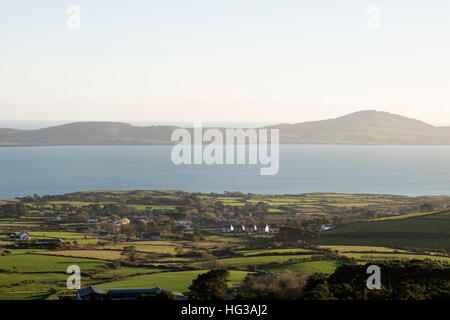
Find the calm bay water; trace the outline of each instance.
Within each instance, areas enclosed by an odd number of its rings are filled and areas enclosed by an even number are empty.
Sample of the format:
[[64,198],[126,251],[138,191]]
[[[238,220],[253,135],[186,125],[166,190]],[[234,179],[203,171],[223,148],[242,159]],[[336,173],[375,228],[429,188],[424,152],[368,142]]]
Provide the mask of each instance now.
[[415,195],[450,195],[450,146],[359,146],[325,145],[281,145],[280,150],[280,170],[276,176],[259,176],[259,165],[230,165],[226,166],[190,165],[175,166],[170,159],[171,146],[75,146],[53,147],[0,147],[0,199],[36,194],[58,194],[86,190],[129,190],[142,189],[181,190],[203,192],[239,191],[257,193],[297,193],[320,192],[394,194]]

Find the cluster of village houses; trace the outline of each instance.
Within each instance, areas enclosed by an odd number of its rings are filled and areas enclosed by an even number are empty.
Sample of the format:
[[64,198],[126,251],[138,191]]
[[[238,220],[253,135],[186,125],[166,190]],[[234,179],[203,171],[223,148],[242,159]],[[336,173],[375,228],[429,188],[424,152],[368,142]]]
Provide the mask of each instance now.
[[[224,233],[276,233],[279,231],[278,227],[272,226],[265,224],[255,225],[257,224],[250,224],[246,225],[233,222],[229,222],[223,225],[205,224],[207,225],[200,224],[200,227],[216,228]],[[133,222],[149,223],[151,220],[150,214],[156,211],[151,207],[146,207],[144,211],[144,215],[137,216],[132,218],[132,221],[126,217],[111,222],[119,231],[122,226],[128,225]],[[180,231],[189,231],[193,229],[193,224],[191,220],[178,220],[174,222],[177,224]],[[160,232],[150,232],[143,235],[141,240],[161,240],[162,238]],[[26,231],[22,231],[10,238],[22,241],[32,240],[30,236]],[[87,224],[94,224],[108,221],[111,217],[105,216],[106,217],[94,218],[88,218],[86,221]],[[61,239],[56,239],[40,239],[36,241],[39,243],[50,243],[65,242]],[[233,210],[228,210],[223,213],[223,217],[232,218],[235,214]],[[108,232],[104,231],[99,231],[94,234],[100,237],[106,237],[112,235]],[[159,213],[166,214],[176,211],[167,209],[168,210],[158,210]],[[63,218],[58,216],[53,219],[57,222],[62,222]],[[80,230],[86,231],[87,227],[79,227]],[[89,206],[84,206],[80,208],[89,208]],[[121,237],[121,235],[117,233],[116,237]],[[107,208],[109,214],[111,213],[109,208]]]
[[[27,241],[31,240],[31,238],[30,234],[24,231],[20,231],[18,234],[14,234],[9,238],[12,240]],[[49,239],[39,239],[35,242],[38,244],[50,244],[63,243],[64,241],[63,239],[59,238],[51,238]]]
[[224,233],[236,233],[240,232],[249,233],[276,233],[280,230],[279,229],[278,227],[270,226],[266,224],[262,224],[258,225],[252,224],[248,225],[232,223],[227,223],[222,229],[223,234]]
[[[226,223],[221,229],[222,233],[278,233],[280,228],[266,224],[248,224],[248,225],[233,223]],[[188,231],[192,230],[192,222],[189,220],[178,220],[177,223],[180,231]],[[142,236],[142,240],[162,240],[161,234],[158,232],[148,232]],[[10,237],[15,240],[24,241],[31,240],[31,236],[25,231],[20,231],[19,233]],[[114,222],[114,225],[118,228],[131,223],[128,218],[125,217]],[[41,239],[37,240],[38,244],[51,243],[64,242],[63,239],[57,238],[59,239]],[[108,232],[96,232],[95,235],[101,237],[105,237],[111,234]],[[95,223],[99,221],[96,219],[88,219],[86,223]],[[137,220],[140,221],[138,216]],[[146,223],[146,221],[141,221],[142,222]]]

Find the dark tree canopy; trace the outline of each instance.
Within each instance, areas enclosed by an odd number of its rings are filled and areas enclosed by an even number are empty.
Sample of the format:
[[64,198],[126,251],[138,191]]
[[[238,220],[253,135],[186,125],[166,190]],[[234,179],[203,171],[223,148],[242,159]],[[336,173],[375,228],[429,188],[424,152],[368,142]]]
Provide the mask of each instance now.
[[192,294],[191,298],[198,300],[224,300],[228,299],[227,289],[227,280],[229,276],[229,270],[211,270],[211,271],[201,274],[194,280],[189,288]]

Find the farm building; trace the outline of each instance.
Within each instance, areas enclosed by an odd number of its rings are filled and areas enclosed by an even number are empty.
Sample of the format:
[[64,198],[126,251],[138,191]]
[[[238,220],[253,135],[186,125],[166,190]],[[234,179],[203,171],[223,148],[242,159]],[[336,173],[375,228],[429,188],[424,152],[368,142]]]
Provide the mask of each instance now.
[[112,300],[136,300],[138,297],[148,295],[156,294],[161,291],[173,294],[180,300],[186,300],[186,298],[183,294],[179,292],[175,292],[164,288],[157,287],[150,289],[116,289],[108,291],[108,298]]
[[191,228],[192,222],[189,220],[180,220],[175,222],[180,226],[180,229],[184,231],[188,231],[192,229]]
[[64,240],[60,238],[56,238],[58,239],[39,239],[37,242],[37,244],[51,244],[64,243]]
[[108,294],[108,298],[112,300],[136,300],[139,296],[144,295],[149,295],[154,293],[156,292],[151,289],[112,289],[114,290],[109,290]]
[[227,223],[227,225],[226,223],[222,229],[222,232],[225,233],[229,233],[234,232],[234,225],[231,223]]
[[160,232],[149,232],[151,233],[144,234],[142,238],[142,240],[147,240],[158,241],[162,239]]
[[333,227],[333,225],[329,224],[325,225],[323,225],[320,227],[318,231],[320,232],[334,228]]
[[130,220],[127,218],[125,217],[121,219],[114,222],[115,225],[118,226],[126,225],[130,223]]
[[80,300],[106,300],[108,297],[107,293],[104,290],[91,286],[77,290],[77,299]]
[[257,228],[257,232],[260,233],[269,233],[270,231],[270,229],[268,225],[266,224],[261,224],[263,225],[258,225]]
[[20,231],[18,234],[16,239],[19,240],[24,241],[31,240],[31,239],[30,235],[26,232],[24,231]]

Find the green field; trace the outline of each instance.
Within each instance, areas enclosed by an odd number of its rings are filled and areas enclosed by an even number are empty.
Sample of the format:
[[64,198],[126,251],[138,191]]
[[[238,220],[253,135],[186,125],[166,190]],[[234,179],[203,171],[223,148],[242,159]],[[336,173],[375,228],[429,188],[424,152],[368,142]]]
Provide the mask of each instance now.
[[342,233],[395,233],[441,233],[450,235],[450,220],[447,222],[443,222],[436,219],[409,218],[407,219],[400,219],[379,221],[354,223],[348,224],[332,230],[326,231],[326,235],[330,235]]
[[401,219],[397,218],[378,221],[359,222],[346,224],[337,228],[322,232],[319,238],[315,240],[315,244],[328,245],[349,245],[372,246],[380,246],[413,247],[435,250],[437,248],[442,248],[450,251],[450,217],[448,212],[442,213],[435,213],[415,215]]
[[[97,286],[106,290],[112,289],[135,288],[152,288],[157,286],[180,292],[188,292],[188,287],[196,277],[200,274],[207,272],[205,269],[201,271],[192,271],[170,272],[166,272],[155,274],[132,277],[122,280],[99,285]],[[236,283],[240,283],[248,273],[244,271],[230,271],[229,285]]]
[[[208,269],[225,268],[231,271],[230,286],[241,282],[249,272],[269,271],[279,273],[288,270],[298,273],[333,273],[341,264],[398,259],[430,259],[449,262],[450,258],[443,249],[450,250],[450,212],[419,212],[425,203],[431,203],[433,210],[448,207],[450,197],[412,197],[388,195],[340,194],[315,193],[311,194],[285,195],[225,193],[221,194],[194,194],[178,191],[91,191],[37,198],[11,199],[0,202],[5,208],[0,216],[0,299],[45,299],[67,293],[66,282],[68,265],[79,265],[82,273],[82,287],[92,285],[106,289],[119,288],[150,288],[158,286],[186,293],[193,279]],[[221,234],[221,225],[232,220],[242,223],[266,223],[280,227],[279,234]],[[204,219],[212,222],[195,231],[179,231],[176,220],[190,219],[198,226]],[[146,232],[161,231],[162,241],[139,241]],[[53,247],[39,244],[33,240],[63,238],[64,242]],[[31,235],[31,241],[21,242],[10,239],[22,229]],[[130,225],[118,227],[113,225],[114,221],[125,215],[131,220]],[[138,253],[135,258],[123,254],[124,247],[134,246]],[[324,223],[338,226],[323,232],[316,232]],[[87,223],[86,218],[101,218],[102,223]],[[143,215],[152,220],[147,224],[136,221]],[[94,235],[99,231],[110,233],[102,238]],[[145,210],[149,205],[156,211],[150,214]],[[232,217],[226,215],[232,208],[236,214]],[[56,220],[55,215],[64,218]],[[173,212],[160,211],[169,209]]]
[[422,260],[427,259],[449,263],[450,263],[450,257],[442,257],[430,255],[410,254],[396,254],[374,253],[342,253],[342,255],[350,258],[354,258],[360,261],[388,260],[403,260],[401,259],[411,260],[415,259]]
[[238,251],[236,252],[245,256],[251,256],[267,254],[271,254],[275,255],[280,254],[280,255],[292,253],[293,254],[302,252],[303,253],[311,253],[311,250],[302,248],[288,248],[284,249],[263,249],[257,250],[259,249],[253,250],[244,250]]
[[0,256],[0,269],[22,272],[28,272],[32,273],[39,272],[66,272],[68,266],[73,265],[77,265],[81,268],[82,272],[96,270],[108,263],[105,261],[94,259],[88,259],[45,255],[37,254],[18,254],[20,255]]
[[277,272],[282,272],[287,269],[297,273],[303,272],[314,273],[319,273],[330,274],[334,272],[336,268],[343,264],[343,260],[322,260],[318,261],[313,261],[303,262],[291,264],[284,264],[277,266],[268,268],[270,271]]
[[326,246],[320,246],[320,248],[324,248],[329,249],[333,251],[337,251],[341,253],[346,252],[405,252],[405,250],[395,249],[386,247],[370,246],[345,246],[333,245],[330,245]]
[[366,237],[356,237],[358,236],[349,237],[343,236],[331,237],[322,237],[319,239],[314,240],[314,243],[321,245],[332,245],[351,246],[355,245],[362,246],[377,246],[384,247],[388,246],[404,248],[422,248],[426,250],[436,250],[436,248],[442,248],[448,251],[450,250],[450,246],[449,239],[445,237],[440,238],[438,237],[434,238],[392,237],[385,236],[385,237],[378,236]]
[[[230,266],[234,266],[244,268],[250,268],[253,266],[258,265],[258,266],[271,264],[274,263],[284,263],[290,260],[303,260],[308,259],[313,257],[313,255],[285,255],[281,256],[263,256],[245,257],[231,258],[221,259],[217,261],[223,265]],[[195,266],[200,266],[204,263],[202,262],[192,264]]]
[[102,279],[100,278],[107,279],[112,278],[117,275],[122,276],[129,276],[143,274],[148,274],[155,273],[163,271],[165,271],[165,269],[153,267],[132,267],[124,266],[117,269],[112,269],[102,272],[97,273],[92,277],[95,279]]

